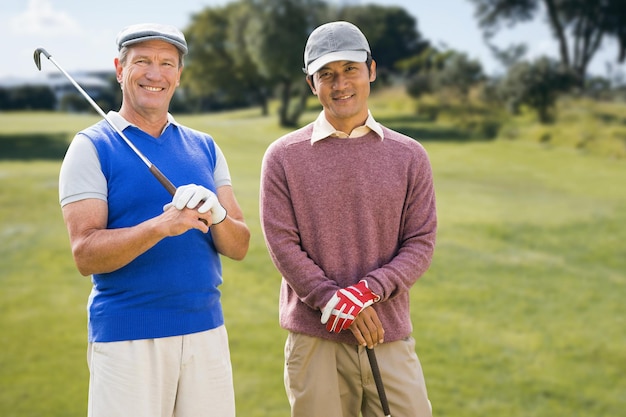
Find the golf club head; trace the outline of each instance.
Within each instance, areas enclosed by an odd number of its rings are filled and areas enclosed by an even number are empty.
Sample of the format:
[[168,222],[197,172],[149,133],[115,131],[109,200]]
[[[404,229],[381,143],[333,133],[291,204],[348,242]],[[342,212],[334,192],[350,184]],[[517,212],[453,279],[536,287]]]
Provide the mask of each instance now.
[[37,66],[38,70],[41,70],[41,54],[43,54],[49,59],[51,55],[43,48],[39,47],[41,48],[37,48],[34,52],[34,57],[35,65]]

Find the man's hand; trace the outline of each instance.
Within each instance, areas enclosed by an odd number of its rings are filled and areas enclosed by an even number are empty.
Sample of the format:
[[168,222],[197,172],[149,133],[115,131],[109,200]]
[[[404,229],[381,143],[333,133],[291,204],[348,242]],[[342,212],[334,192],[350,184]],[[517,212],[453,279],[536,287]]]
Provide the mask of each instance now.
[[363,310],[355,319],[349,329],[355,337],[360,346],[366,346],[371,349],[379,344],[384,342],[384,331],[383,326],[374,308],[368,307]]
[[327,331],[338,333],[343,330],[348,329],[360,312],[367,307],[378,301],[380,297],[372,292],[369,288],[366,280],[361,280],[358,284],[338,290],[328,302],[322,310],[322,315],[321,322],[326,325]]
[[227,213],[225,209],[220,203],[215,193],[202,186],[193,184],[189,184],[177,188],[171,203],[165,206],[164,211],[172,205],[180,210],[186,207],[192,209],[196,209],[201,214],[211,211],[212,224],[217,224],[222,222],[226,217]]

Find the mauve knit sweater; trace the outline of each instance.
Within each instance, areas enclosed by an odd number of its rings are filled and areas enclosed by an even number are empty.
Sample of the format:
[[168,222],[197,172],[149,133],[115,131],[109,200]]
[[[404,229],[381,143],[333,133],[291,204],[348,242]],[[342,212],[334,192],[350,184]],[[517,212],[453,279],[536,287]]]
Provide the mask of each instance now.
[[382,297],[374,306],[385,330],[385,343],[410,337],[412,330],[409,308],[409,290],[430,266],[435,244],[437,221],[432,172],[426,151],[417,141],[384,127],[384,140],[372,131],[360,138],[327,138],[311,145],[312,123],[277,140],[269,146],[263,159],[260,195],[261,224],[271,259],[282,276],[279,306],[280,325],[290,331],[350,344],[358,344],[349,329],[338,334],[328,332],[320,321],[321,309],[337,290],[365,279],[373,292]]

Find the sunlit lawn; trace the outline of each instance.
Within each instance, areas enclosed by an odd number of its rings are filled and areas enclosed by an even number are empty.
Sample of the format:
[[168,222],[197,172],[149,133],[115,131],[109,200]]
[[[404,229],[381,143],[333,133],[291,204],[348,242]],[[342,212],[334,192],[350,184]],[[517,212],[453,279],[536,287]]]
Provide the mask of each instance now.
[[[440,223],[436,254],[431,269],[412,291],[412,312],[417,349],[424,368],[435,415],[455,417],[618,416],[626,409],[626,306],[626,161],[584,155],[575,150],[519,141],[465,141],[454,131],[420,121],[411,115],[411,106],[386,100],[374,103],[375,115],[391,127],[419,136],[431,156],[435,175]],[[85,416],[88,375],[86,364],[86,301],[90,286],[89,278],[79,276],[73,265],[57,199],[57,176],[63,152],[73,132],[99,119],[94,116],[20,113],[0,115],[0,397],[0,412],[3,417]],[[288,416],[288,406],[282,383],[282,352],[285,335],[276,322],[279,277],[270,262],[263,243],[258,216],[258,186],[261,157],[270,142],[287,131],[277,127],[276,116],[263,117],[256,110],[203,116],[177,117],[180,121],[213,134],[227,156],[237,195],[253,234],[250,252],[243,262],[225,261],[223,296],[235,375],[239,416]],[[315,117],[314,110],[303,117],[303,123]]]

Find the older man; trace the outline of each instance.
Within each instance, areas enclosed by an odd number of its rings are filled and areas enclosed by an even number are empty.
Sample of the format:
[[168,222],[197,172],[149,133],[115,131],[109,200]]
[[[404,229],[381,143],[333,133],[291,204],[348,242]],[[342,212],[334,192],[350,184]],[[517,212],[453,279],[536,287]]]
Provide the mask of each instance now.
[[138,24],[122,29],[116,40],[120,55],[113,61],[124,97],[119,112],[109,112],[109,119],[178,187],[173,198],[155,179],[107,122],[102,121],[78,133],[69,148],[60,172],[60,200],[77,269],[84,275],[92,275],[93,286],[88,305],[88,360],[90,372],[89,405],[88,415],[94,417],[166,417],[235,416],[234,393],[228,343],[218,288],[222,281],[220,254],[237,260],[244,259],[249,243],[249,231],[235,197],[225,157],[211,136],[178,124],[168,112],[169,104],[179,83],[187,47],[184,34],[174,27],[156,24]]

